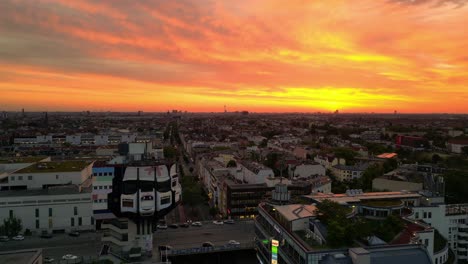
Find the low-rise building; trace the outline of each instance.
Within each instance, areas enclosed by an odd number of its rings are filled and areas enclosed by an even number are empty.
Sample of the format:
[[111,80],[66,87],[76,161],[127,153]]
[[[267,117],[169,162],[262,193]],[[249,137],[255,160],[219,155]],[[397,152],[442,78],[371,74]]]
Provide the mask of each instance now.
[[331,167],[331,170],[334,176],[340,181],[350,181],[354,179],[359,179],[367,168],[369,167],[369,163],[359,163],[357,164],[352,166],[339,164]]

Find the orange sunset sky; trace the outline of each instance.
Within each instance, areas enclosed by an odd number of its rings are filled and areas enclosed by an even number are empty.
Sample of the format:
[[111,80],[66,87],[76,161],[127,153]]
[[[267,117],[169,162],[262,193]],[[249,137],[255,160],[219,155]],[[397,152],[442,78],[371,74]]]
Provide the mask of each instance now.
[[435,112],[468,113],[468,1],[462,0],[251,0],[145,0],[132,1],[112,0],[104,1],[84,0],[0,0],[0,110],[55,111],[166,111],[170,109],[222,112],[226,104],[228,111],[245,110],[256,112],[307,112],[339,110],[343,112]]

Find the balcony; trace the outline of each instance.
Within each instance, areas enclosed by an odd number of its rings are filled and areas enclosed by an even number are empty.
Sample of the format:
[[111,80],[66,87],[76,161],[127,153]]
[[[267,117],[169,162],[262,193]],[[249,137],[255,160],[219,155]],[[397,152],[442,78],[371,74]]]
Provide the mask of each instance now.
[[120,221],[116,219],[112,219],[112,220],[102,223],[102,229],[108,229],[120,234],[127,234],[128,232],[128,222],[126,221]]
[[125,246],[129,245],[131,243],[128,241],[124,241],[112,235],[108,232],[105,232],[103,233],[102,242],[109,242],[122,247]]

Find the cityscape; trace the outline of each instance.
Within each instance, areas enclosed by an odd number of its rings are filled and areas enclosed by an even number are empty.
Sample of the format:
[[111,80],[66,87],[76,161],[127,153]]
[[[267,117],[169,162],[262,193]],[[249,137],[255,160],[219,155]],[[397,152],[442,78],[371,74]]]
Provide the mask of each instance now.
[[396,264],[468,264],[468,58],[465,51],[468,46],[468,0],[331,0],[327,1],[283,0],[147,0],[135,1],[99,0],[1,0],[0,5],[0,264],[124,264]]

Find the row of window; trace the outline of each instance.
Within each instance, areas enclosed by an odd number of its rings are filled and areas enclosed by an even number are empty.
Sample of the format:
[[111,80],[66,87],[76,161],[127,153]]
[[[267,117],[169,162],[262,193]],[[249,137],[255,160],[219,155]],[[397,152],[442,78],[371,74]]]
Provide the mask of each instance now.
[[[36,219],[35,224],[36,229],[39,229],[40,227],[40,220],[38,219]],[[53,228],[53,220],[51,219],[49,219],[48,224],[48,228]],[[70,218],[70,226],[75,226],[75,220],[72,216],[72,218]],[[78,217],[78,226],[82,226],[83,220],[82,222],[82,217]],[[91,217],[91,225],[94,225],[94,219],[95,218]]]
[[96,173],[97,172],[93,173],[93,176],[114,176],[113,173],[114,172],[102,172]]
[[94,203],[107,203],[108,200],[106,199],[96,199],[92,201],[94,201]]
[[[51,217],[53,216],[53,208],[49,208],[48,212],[48,216]],[[36,208],[35,211],[35,217],[39,217],[40,213],[39,212],[39,208]],[[74,214],[75,216],[78,215],[78,207],[75,206],[73,209],[74,209]],[[12,216],[12,212],[14,211],[10,210],[10,216]]]
[[[432,212],[423,212],[423,219],[430,218],[428,219],[432,218]],[[415,218],[418,219],[419,217],[419,212],[416,212],[415,214]]]
[[96,190],[107,189],[112,190],[112,185],[104,185],[102,186],[93,186],[93,189]]
[[[17,179],[18,181],[22,181],[23,180],[23,176],[16,176],[18,177]],[[15,176],[10,176],[10,181],[15,181]],[[34,177],[30,175],[28,176],[27,177],[28,180],[32,180],[33,178]]]

